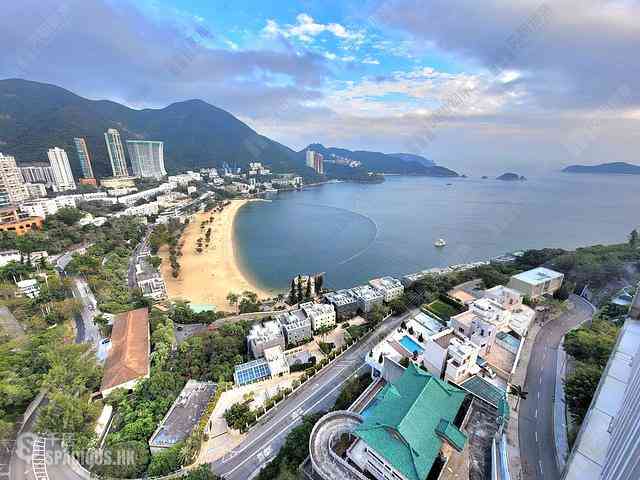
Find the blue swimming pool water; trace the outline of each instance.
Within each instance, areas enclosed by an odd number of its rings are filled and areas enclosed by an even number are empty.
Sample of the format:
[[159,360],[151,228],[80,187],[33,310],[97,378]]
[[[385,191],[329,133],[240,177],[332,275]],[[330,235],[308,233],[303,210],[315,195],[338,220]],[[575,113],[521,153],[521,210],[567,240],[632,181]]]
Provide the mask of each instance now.
[[413,354],[414,351],[417,351],[419,355],[420,354],[424,351],[424,348],[422,347],[412,339],[408,336],[406,335],[400,340],[400,344],[411,353]]

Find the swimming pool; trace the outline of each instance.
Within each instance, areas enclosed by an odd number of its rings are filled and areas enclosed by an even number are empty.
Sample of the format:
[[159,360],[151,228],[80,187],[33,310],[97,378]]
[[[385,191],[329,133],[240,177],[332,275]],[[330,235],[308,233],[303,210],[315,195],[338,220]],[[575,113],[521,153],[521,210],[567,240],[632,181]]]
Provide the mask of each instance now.
[[411,338],[409,336],[405,335],[406,336],[403,336],[399,343],[408,351],[412,354],[416,351],[421,355],[424,350],[424,348],[422,347]]

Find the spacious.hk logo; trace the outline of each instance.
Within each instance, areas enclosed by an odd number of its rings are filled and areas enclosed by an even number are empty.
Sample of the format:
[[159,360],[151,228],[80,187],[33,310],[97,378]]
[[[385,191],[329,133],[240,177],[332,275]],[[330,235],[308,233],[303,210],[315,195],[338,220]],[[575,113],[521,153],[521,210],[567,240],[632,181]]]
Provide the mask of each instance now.
[[32,464],[56,465],[73,466],[79,463],[86,468],[91,469],[96,466],[128,466],[135,465],[138,452],[135,448],[120,444],[117,449],[104,449],[90,448],[74,451],[72,457],[68,452],[67,446],[74,444],[72,435],[54,436],[43,436],[31,433],[20,434],[14,445],[10,446],[17,457],[26,462]]

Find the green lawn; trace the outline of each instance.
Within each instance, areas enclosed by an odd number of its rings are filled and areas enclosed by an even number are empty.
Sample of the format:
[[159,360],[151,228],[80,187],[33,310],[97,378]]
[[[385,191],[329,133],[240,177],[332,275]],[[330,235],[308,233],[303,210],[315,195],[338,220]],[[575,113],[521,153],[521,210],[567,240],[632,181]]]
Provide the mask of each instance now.
[[435,314],[442,319],[446,321],[451,317],[461,313],[461,310],[457,309],[439,299],[434,301],[427,305],[422,306],[424,309],[431,312]]

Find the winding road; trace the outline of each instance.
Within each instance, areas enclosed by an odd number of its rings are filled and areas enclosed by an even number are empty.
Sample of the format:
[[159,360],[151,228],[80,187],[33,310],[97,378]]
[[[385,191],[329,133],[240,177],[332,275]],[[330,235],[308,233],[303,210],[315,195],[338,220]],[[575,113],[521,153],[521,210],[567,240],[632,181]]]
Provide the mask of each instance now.
[[[524,388],[528,393],[527,399],[520,403],[519,412],[519,439],[523,474],[522,479],[556,480],[560,478],[556,456],[555,438],[554,405],[556,381],[561,381],[557,375],[557,359],[558,348],[563,337],[570,330],[591,319],[594,313],[594,307],[580,296],[572,295],[571,300],[576,307],[557,318],[545,324],[538,333],[530,357]],[[557,428],[564,428],[559,424]]]

